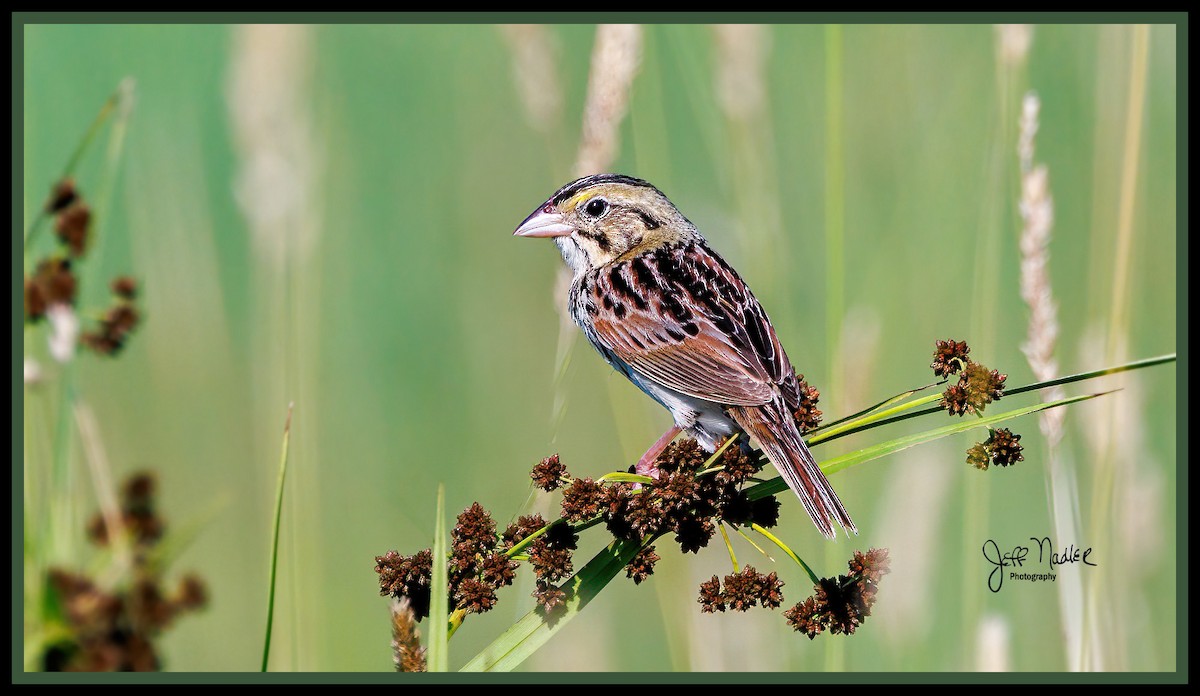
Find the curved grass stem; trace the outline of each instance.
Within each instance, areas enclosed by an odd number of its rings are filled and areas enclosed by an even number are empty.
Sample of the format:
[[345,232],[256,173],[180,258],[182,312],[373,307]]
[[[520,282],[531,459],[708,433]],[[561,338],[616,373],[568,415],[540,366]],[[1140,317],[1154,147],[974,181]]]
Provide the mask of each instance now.
[[734,550],[724,524],[722,523],[718,525],[723,539],[731,560],[735,574],[740,572],[740,567]]
[[779,539],[768,530],[757,524],[752,524],[751,528],[772,542],[777,546],[794,561],[803,568],[815,585],[819,583],[819,578],[807,564],[781,540]]
[[272,536],[272,550],[270,562],[268,601],[264,645],[261,666],[261,671],[266,672],[268,668],[272,631],[279,542],[281,523],[283,495],[287,465],[293,404],[289,404],[287,420],[285,424],[278,477]]

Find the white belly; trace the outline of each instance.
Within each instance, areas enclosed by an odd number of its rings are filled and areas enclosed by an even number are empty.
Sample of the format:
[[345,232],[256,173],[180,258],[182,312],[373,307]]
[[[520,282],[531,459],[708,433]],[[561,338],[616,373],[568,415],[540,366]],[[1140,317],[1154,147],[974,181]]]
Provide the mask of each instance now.
[[707,451],[714,451],[717,445],[730,435],[741,430],[739,426],[726,415],[722,406],[716,403],[681,393],[663,386],[631,370],[629,376],[634,384],[670,411],[677,427],[681,428],[690,437],[694,437]]

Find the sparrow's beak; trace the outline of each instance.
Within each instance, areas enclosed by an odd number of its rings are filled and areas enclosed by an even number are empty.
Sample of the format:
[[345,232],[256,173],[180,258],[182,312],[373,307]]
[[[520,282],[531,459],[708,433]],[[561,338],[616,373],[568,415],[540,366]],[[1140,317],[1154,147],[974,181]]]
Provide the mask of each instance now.
[[569,235],[574,231],[573,227],[565,223],[561,214],[557,212],[551,203],[547,203],[524,220],[516,230],[513,235],[527,237],[556,237]]

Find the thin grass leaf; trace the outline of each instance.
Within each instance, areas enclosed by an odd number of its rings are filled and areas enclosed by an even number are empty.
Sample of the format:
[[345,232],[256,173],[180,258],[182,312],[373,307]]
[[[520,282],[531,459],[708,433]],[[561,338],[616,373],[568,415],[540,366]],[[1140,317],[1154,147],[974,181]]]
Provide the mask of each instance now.
[[[116,108],[123,90],[119,87],[104,103],[78,143],[66,165],[60,179],[66,179],[72,175],[87,150],[109,117]],[[40,228],[42,223],[49,215],[43,206],[39,210],[24,236],[24,243],[27,253],[30,246]]]
[[[1052,402],[1038,404],[986,417],[958,422],[948,426],[898,438],[857,450],[821,463],[821,470],[827,475],[895,452],[961,432],[998,423],[1025,415],[1102,396],[1112,392],[1103,392],[1071,397]],[[787,489],[787,485],[780,476],[747,489],[747,495],[752,500],[779,493]]]
[[1177,361],[1176,353],[1172,353],[1126,363],[1117,366],[1080,373],[1041,382],[1034,383],[1011,389],[1005,389],[1005,395],[1010,396],[1051,387],[1153,366]]
[[[512,546],[509,550],[505,552],[508,557],[514,559],[536,539],[546,533],[552,527],[558,524],[568,524],[562,518],[558,518],[539,529]],[[571,525],[573,531],[577,533],[590,528],[602,522],[602,517],[598,516],[585,522]]]
[[[880,412],[855,420],[833,430],[823,432],[805,440],[810,446],[836,439],[877,427],[924,415],[941,411],[941,406],[936,406],[916,411],[911,409],[937,402],[941,398],[941,394],[935,394]],[[1036,382],[1005,390],[1006,397],[1055,386],[1088,380],[1103,376],[1144,368],[1176,361],[1176,353],[1135,361],[1108,368],[1075,374],[1046,381]]]
[[815,585],[819,583],[819,578],[810,567],[781,540],[779,539],[768,530],[755,523],[750,527],[755,531],[774,543],[786,554],[799,565],[803,568]]
[[[126,77],[119,85],[114,95],[115,99],[116,114],[110,127],[103,169],[97,184],[96,194],[94,201],[93,220],[107,221],[120,168],[128,126],[133,109],[136,83],[132,77]],[[103,249],[109,234],[101,234],[97,223],[93,222],[90,243],[89,256],[96,258],[103,258]],[[80,278],[79,296],[84,297],[83,288],[91,274]]]
[[448,647],[449,631],[447,614],[449,600],[448,593],[446,528],[444,506],[444,484],[439,484],[437,496],[435,534],[432,549],[433,564],[431,581],[430,624],[428,651],[428,672],[448,672]]
[[[933,394],[910,402],[875,412],[853,420],[848,421],[839,426],[832,427],[805,440],[811,446],[872,427],[883,422],[892,422],[893,417],[919,407],[934,403],[941,399],[941,394]],[[941,407],[920,412],[925,413],[940,409]]]
[[744,527],[740,526],[736,526],[734,530],[753,547],[771,562],[774,563],[775,559],[769,554],[746,533]]
[[707,469],[712,466],[714,462],[718,460],[729,447],[736,441],[740,434],[741,433],[734,433],[716,450],[702,466],[701,469]]
[[272,549],[270,563],[267,614],[264,644],[261,666],[261,672],[268,672],[268,665],[272,632],[278,555],[284,487],[287,465],[293,404],[290,403],[284,430],[277,485],[277,489],[272,536]]
[[733,566],[734,573],[740,572],[740,567],[734,550],[724,524],[718,525]]
[[603,475],[596,481],[601,482],[621,482],[632,483],[651,484],[655,483],[655,479],[648,476],[623,472],[613,472]]
[[636,555],[644,545],[631,542],[616,541],[601,551],[563,586],[568,594],[563,607],[555,610],[550,621],[537,609],[531,610],[464,666],[461,671],[512,671],[543,645],[560,629],[580,612]]
[[807,432],[811,436],[823,432],[835,426],[869,415],[903,400],[910,397],[915,394],[938,384],[936,382],[925,386],[903,392],[857,412],[824,424]]

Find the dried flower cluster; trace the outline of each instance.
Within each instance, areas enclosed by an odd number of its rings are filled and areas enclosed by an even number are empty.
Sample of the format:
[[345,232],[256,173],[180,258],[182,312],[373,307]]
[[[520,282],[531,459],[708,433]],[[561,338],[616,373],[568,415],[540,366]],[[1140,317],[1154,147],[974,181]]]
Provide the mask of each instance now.
[[783,598],[781,590],[784,585],[775,572],[764,574],[760,573],[752,566],[747,565],[741,571],[724,577],[722,582],[715,575],[708,581],[701,584],[698,601],[701,605],[702,613],[724,612],[727,608],[733,611],[745,611],[761,603],[764,608],[776,609],[782,604]]
[[966,413],[977,413],[982,414],[988,404],[1003,397],[1004,393],[1003,389],[1007,376],[974,361],[967,360],[957,383],[947,388],[942,397],[942,407],[952,415],[962,416]]
[[816,408],[820,395],[819,390],[808,384],[802,374],[797,374],[796,378],[798,382],[799,406],[792,412],[802,435],[818,427],[822,417],[822,411]]
[[[162,536],[165,525],[154,509],[154,477],[145,473],[132,476],[123,487],[119,520],[132,548],[131,577],[111,588],[105,587],[85,574],[57,568],[49,570],[48,584],[60,614],[58,618],[64,628],[63,637],[52,644],[43,655],[42,666],[46,671],[157,671],[161,664],[153,642],[178,616],[202,608],[208,602],[205,583],[196,575],[185,575],[173,589],[165,589],[160,569],[152,560],[152,551]],[[107,529],[105,518],[99,515],[89,524],[88,535],[97,545],[106,546],[112,542],[115,530]]]
[[[956,384],[950,385],[942,395],[941,406],[952,415],[962,416],[967,413],[982,414],[987,404],[1002,399],[1007,376],[974,361],[969,358],[970,348],[965,341],[949,340],[937,340],[931,368],[938,377],[948,377],[954,374],[961,374]],[[966,462],[977,469],[986,470],[992,464],[1007,466],[1023,459],[1020,437],[1007,429],[990,429],[990,436],[986,442],[974,444],[966,453]]]
[[993,464],[1004,467],[1014,464],[1018,461],[1023,461],[1022,446],[1018,443],[1022,436],[1012,433],[1008,428],[992,429],[988,440],[984,443]]
[[640,551],[626,567],[626,573],[627,577],[633,580],[635,584],[640,584],[653,574],[654,564],[662,558],[655,552],[655,546],[647,546]]
[[[496,526],[489,513],[475,502],[458,516],[456,525],[451,533],[451,549],[448,567],[449,611],[460,610],[469,613],[483,613],[491,610],[497,602],[496,590],[513,582],[517,564],[508,557],[505,540],[496,534]],[[411,556],[403,556],[394,550],[375,558],[381,594],[407,599],[417,620],[430,614],[432,566],[433,559],[431,550],[425,549]]]
[[1012,433],[1007,427],[997,429],[989,429],[989,438],[984,442],[975,444],[967,451],[967,463],[981,470],[987,470],[990,465],[1005,467],[1024,460],[1022,452],[1023,448],[1019,443],[1021,435]]
[[[601,516],[611,534],[618,539],[636,541],[671,533],[683,552],[696,552],[707,545],[720,522],[738,525],[758,524],[764,527],[773,527],[778,521],[779,503],[772,496],[751,501],[741,486],[765,465],[766,460],[760,457],[750,457],[735,446],[728,447],[718,461],[721,468],[705,475],[698,475],[710,456],[694,440],[686,439],[670,444],[655,462],[660,476],[652,483],[647,483],[638,488],[628,483],[614,483],[604,486],[604,495],[600,502]],[[570,512],[564,506],[564,517]]]
[[812,639],[827,629],[833,634],[852,634],[870,615],[872,606],[876,600],[880,579],[891,570],[887,549],[871,549],[865,554],[857,550],[848,565],[851,573],[833,578],[821,578],[814,587],[814,594],[785,612],[788,622],[796,631],[804,633]]
[[140,315],[134,303],[136,296],[136,283],[131,277],[123,276],[115,279],[110,285],[114,296],[114,302],[99,321],[96,330],[82,333],[81,340],[84,345],[101,355],[115,355],[123,348],[128,337],[140,321]]
[[[154,501],[157,483],[154,475],[148,471],[132,475],[125,483],[121,492],[121,503],[120,518],[121,526],[135,542],[135,548],[144,548],[160,539],[164,531],[164,523],[155,510]],[[108,524],[103,514],[97,512],[89,522],[87,530],[89,538],[98,545],[104,546],[110,543]]]
[[[556,454],[535,464],[530,476],[536,486],[547,491],[562,488],[561,519],[548,524],[540,515],[522,516],[499,534],[490,516],[477,502],[461,514],[451,536],[452,548],[448,562],[451,609],[478,614],[494,608],[498,588],[512,583],[519,560],[528,562],[537,580],[533,596],[542,610],[548,613],[563,605],[569,597],[562,583],[574,573],[573,553],[579,540],[575,527],[603,522],[616,539],[643,543],[643,549],[625,566],[626,576],[639,585],[648,579],[660,557],[649,540],[671,533],[683,551],[695,552],[708,544],[718,524],[776,526],[781,505],[773,496],[751,501],[742,488],[767,462],[732,445],[704,471],[712,456],[691,439],[669,445],[655,462],[660,476],[654,481],[637,484],[572,477]],[[417,620],[428,617],[433,557],[428,549],[406,557],[393,550],[375,559],[381,594],[407,599]],[[734,593],[744,605],[756,589],[733,582]],[[772,573],[770,586],[782,586]]]
[[77,281],[72,271],[70,258],[62,257],[50,257],[39,262],[32,276],[24,277],[24,305],[26,322],[36,322],[44,318],[49,307],[56,304],[72,306],[75,301]]
[[532,470],[531,477],[537,487],[548,492],[552,491],[560,487],[568,480],[566,468],[561,462],[557,453],[540,461]]
[[376,571],[379,576],[380,590],[381,595],[407,599],[418,622],[429,614],[429,608],[431,597],[432,554],[430,549],[426,549],[409,556],[403,556],[394,550],[376,558]]
[[970,360],[968,356],[970,349],[964,340],[957,342],[950,338],[949,340],[936,340],[935,345],[934,359],[930,366],[937,377],[944,377],[960,372]]
[[[52,308],[61,307],[73,318],[79,283],[74,265],[83,259],[91,241],[92,212],[70,178],[56,183],[45,206],[46,213],[54,216],[54,227],[58,246],[52,253],[35,264],[33,273],[24,278],[24,310],[26,323],[35,323],[54,315]],[[111,285],[115,300],[93,330],[86,331],[78,338],[83,345],[99,354],[113,355],[119,352],[141,318],[135,306],[136,284],[132,278],[122,276],[114,279]],[[68,337],[73,345],[76,336],[72,334]],[[70,354],[56,351],[56,356]]]

